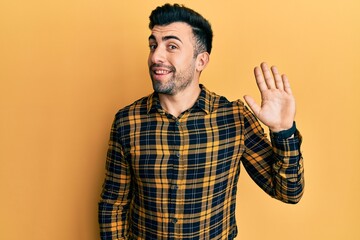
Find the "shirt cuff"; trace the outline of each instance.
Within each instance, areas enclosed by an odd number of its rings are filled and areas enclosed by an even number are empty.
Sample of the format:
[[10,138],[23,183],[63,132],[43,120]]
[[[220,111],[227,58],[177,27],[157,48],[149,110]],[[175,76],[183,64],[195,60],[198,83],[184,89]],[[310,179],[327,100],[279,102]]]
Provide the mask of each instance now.
[[296,133],[296,124],[294,120],[292,127],[290,129],[281,131],[279,132],[271,132],[271,136],[273,139],[280,140],[284,140],[289,138]]

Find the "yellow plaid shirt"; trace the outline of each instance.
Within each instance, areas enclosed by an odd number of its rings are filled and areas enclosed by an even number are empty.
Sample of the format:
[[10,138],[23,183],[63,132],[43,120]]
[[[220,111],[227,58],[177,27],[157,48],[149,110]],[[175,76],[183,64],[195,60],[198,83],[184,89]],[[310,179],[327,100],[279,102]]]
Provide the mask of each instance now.
[[112,127],[106,165],[106,176],[99,206],[99,221],[101,232],[101,239],[167,239],[197,239],[201,240],[214,239],[233,239],[237,234],[235,215],[236,194],[241,162],[253,180],[269,195],[284,202],[297,203],[302,196],[304,184],[303,171],[303,162],[300,150],[301,137],[298,131],[293,139],[272,139],[271,144],[258,121],[240,100],[232,102],[209,91],[201,85],[202,91],[195,105],[176,118],[164,111],[161,107],[156,93],[141,99],[119,111],[116,116]]

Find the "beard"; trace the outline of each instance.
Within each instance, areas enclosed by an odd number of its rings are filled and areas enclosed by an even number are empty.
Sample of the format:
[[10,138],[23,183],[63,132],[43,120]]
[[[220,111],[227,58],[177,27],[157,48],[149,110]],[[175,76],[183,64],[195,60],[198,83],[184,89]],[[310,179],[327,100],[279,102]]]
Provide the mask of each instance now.
[[[152,64],[149,68],[150,76],[151,78],[154,91],[161,94],[172,95],[174,95],[182,91],[188,87],[192,82],[194,78],[195,68],[195,64],[193,63],[187,68],[185,68],[185,71],[177,71],[175,67],[173,66],[168,66],[161,64]],[[160,67],[168,69],[170,72],[169,76],[170,78],[166,80],[161,80],[161,81],[156,79],[155,74],[151,69],[153,68],[151,67]]]

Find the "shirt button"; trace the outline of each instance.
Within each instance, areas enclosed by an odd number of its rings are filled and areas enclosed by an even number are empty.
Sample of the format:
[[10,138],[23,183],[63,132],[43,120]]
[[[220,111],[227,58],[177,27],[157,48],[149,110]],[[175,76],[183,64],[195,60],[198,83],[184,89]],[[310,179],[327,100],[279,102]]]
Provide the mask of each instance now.
[[181,122],[177,121],[175,122],[176,126],[179,126],[181,124],[179,123]]
[[175,224],[176,224],[178,220],[175,218],[174,218],[170,221]]
[[176,157],[180,158],[179,157],[181,156],[180,152],[176,152]]
[[172,187],[171,188],[175,190],[179,188],[178,185],[172,185]]

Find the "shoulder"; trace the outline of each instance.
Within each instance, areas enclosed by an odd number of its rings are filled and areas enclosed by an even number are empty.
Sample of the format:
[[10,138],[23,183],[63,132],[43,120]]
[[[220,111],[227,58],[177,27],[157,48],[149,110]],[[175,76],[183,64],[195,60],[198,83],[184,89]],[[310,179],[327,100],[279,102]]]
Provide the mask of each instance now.
[[130,120],[134,120],[135,118],[145,114],[147,113],[147,109],[148,101],[151,95],[150,95],[143,97],[124,107],[119,110],[118,111],[115,116],[115,121],[118,123],[125,122]]
[[200,106],[204,106],[202,107],[210,112],[214,112],[218,113],[221,112],[225,112],[235,114],[247,115],[251,113],[244,103],[241,99],[238,99],[233,101],[229,101],[225,96],[221,95],[218,94],[208,90],[202,85],[201,84],[202,90],[203,90],[201,95],[199,101]]

